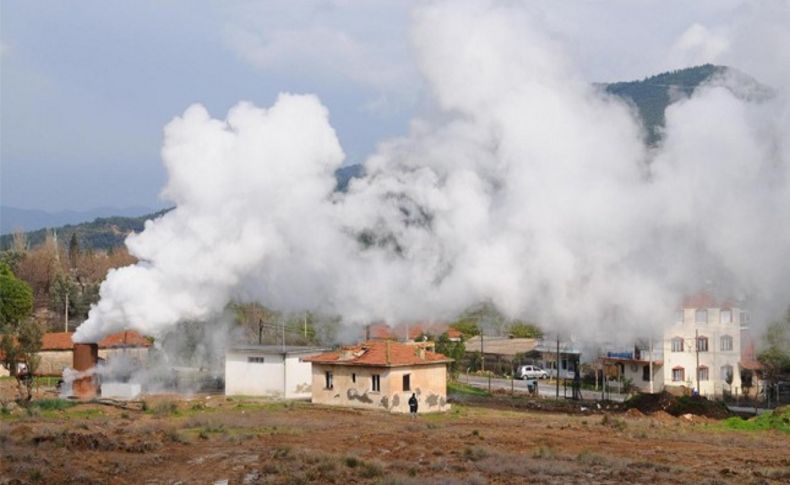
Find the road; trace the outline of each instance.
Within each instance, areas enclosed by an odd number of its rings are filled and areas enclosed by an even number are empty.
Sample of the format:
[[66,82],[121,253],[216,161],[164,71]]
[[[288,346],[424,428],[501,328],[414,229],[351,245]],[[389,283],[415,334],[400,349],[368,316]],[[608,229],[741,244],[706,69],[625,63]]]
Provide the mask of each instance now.
[[[516,392],[527,392],[527,381],[516,380],[511,383],[511,379],[491,378],[490,383],[492,390],[500,389],[510,391],[512,385]],[[464,374],[458,379],[462,382],[483,389],[488,389],[489,381],[487,377],[476,376]],[[556,384],[554,381],[540,380],[538,386],[539,396],[552,398],[556,396]],[[583,390],[581,391],[583,400],[601,400],[601,391]],[[626,395],[612,392],[608,397],[611,401],[621,402],[625,400]],[[569,385],[565,392],[561,381],[559,392],[561,399],[566,393],[569,398],[573,391]]]

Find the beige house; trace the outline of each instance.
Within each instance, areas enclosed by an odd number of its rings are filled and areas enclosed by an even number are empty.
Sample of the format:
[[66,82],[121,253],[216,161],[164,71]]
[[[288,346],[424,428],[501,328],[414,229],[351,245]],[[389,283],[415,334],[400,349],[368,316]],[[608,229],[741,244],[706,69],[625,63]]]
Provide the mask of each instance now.
[[417,395],[420,413],[446,411],[450,407],[446,400],[447,364],[453,360],[443,355],[428,351],[423,347],[386,340],[373,341],[302,359],[312,363],[312,403],[340,406],[369,408],[401,413],[409,413],[408,401],[412,394]]
[[[41,359],[36,374],[46,376],[61,376],[66,368],[73,367],[73,344],[72,338],[73,332],[51,332],[43,334],[41,350],[38,354]],[[122,356],[142,363],[146,361],[151,341],[131,330],[108,335],[99,342],[99,358],[107,360]]]
[[676,322],[665,331],[663,349],[663,379],[666,387],[684,387],[690,389],[698,388],[701,395],[710,396],[720,396],[725,391],[741,394],[740,362],[741,358],[741,331],[748,324],[748,315],[731,302],[718,302],[707,293],[700,293],[685,300]]

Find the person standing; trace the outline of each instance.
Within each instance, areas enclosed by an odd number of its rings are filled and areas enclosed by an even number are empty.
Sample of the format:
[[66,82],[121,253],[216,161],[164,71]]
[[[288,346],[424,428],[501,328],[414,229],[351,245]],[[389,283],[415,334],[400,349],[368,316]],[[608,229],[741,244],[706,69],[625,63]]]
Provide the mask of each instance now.
[[408,402],[410,411],[410,416],[411,414],[412,418],[416,418],[418,410],[418,401],[414,392]]

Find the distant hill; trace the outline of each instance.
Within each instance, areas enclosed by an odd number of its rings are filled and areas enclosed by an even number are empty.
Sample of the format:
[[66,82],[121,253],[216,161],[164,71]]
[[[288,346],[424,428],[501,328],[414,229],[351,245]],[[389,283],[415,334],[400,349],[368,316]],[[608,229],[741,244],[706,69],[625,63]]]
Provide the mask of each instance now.
[[[97,217],[90,211],[83,212],[67,211],[56,213],[42,211],[18,209],[11,207],[2,207],[2,228],[3,234],[0,238],[0,250],[8,249],[13,244],[13,233],[19,228],[36,228],[25,232],[29,245],[32,247],[44,242],[48,231],[56,230],[59,241],[67,243],[75,232],[82,248],[107,250],[121,245],[129,233],[142,231],[146,220],[157,218],[172,209],[154,212],[142,208],[135,212],[134,208],[120,210],[114,209],[105,209],[110,212],[107,216]],[[336,190],[345,191],[351,179],[363,175],[363,166],[358,164],[339,168],[336,172],[337,185]],[[112,211],[119,211],[114,215]]]
[[92,220],[101,217],[111,217],[115,216],[132,217],[155,211],[149,207],[130,207],[126,208],[104,207],[83,211],[66,211],[50,212],[33,209],[24,209],[3,205],[0,208],[0,234],[4,234],[19,230],[30,231],[48,227],[57,227],[69,224],[74,224]]
[[[123,241],[130,233],[142,231],[145,221],[159,217],[172,209],[167,209],[136,217],[123,217],[119,216],[113,217],[97,218],[90,222],[85,222],[78,224],[69,224],[54,228],[58,238],[62,243],[67,244],[73,233],[77,233],[77,238],[81,247],[87,249],[101,249],[105,250],[122,245]],[[29,246],[33,247],[45,241],[47,233],[53,230],[48,228],[25,232]],[[0,237],[0,250],[8,249],[13,243],[13,234],[5,234]]]
[[646,130],[646,142],[652,146],[661,139],[661,130],[665,124],[665,110],[671,103],[684,96],[689,96],[703,83],[720,76],[724,85],[740,98],[752,100],[763,100],[771,97],[773,93],[768,87],[762,85],[748,75],[729,67],[707,64],[703,65],[659,74],[638,81],[622,82],[602,84],[606,91],[621,97],[633,103],[637,108]]

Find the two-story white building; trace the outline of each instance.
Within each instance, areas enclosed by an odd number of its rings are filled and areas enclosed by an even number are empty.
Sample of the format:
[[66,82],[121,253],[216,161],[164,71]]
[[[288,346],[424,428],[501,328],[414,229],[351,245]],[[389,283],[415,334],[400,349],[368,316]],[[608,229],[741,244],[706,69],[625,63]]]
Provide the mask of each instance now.
[[665,330],[663,341],[663,382],[666,387],[678,387],[683,386],[690,389],[698,389],[701,395],[710,396],[719,396],[725,391],[741,393],[741,382],[739,368],[741,353],[741,329],[747,325],[748,315],[734,303],[726,301],[720,302],[707,293],[699,293],[685,300],[674,324]]

